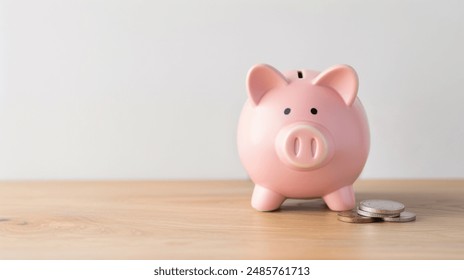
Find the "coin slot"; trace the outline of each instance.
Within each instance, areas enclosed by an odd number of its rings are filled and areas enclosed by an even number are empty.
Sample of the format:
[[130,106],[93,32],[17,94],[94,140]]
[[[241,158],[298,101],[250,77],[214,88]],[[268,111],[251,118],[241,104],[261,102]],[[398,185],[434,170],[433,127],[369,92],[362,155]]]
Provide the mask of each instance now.
[[298,77],[298,78],[302,79],[303,78],[303,74],[302,71],[297,71]]

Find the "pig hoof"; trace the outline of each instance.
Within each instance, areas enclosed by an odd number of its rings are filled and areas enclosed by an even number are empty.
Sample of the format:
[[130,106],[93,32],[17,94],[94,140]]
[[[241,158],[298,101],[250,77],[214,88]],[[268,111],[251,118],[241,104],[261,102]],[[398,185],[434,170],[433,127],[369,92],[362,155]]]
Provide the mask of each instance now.
[[273,191],[261,186],[256,185],[254,189],[251,203],[253,208],[259,211],[273,211],[279,209],[281,204],[285,201],[285,197]]
[[329,208],[334,211],[344,211],[353,209],[355,206],[355,200],[354,191],[352,185],[348,185],[348,186],[343,187],[331,193],[324,196],[323,199]]

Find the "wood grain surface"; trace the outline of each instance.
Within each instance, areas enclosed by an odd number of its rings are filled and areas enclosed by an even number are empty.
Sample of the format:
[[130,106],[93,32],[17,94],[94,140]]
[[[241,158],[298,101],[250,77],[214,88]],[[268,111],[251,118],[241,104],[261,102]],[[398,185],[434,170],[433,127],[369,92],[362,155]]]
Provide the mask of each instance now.
[[351,224],[338,221],[335,212],[330,211],[320,199],[308,200],[288,200],[279,211],[262,213],[252,209],[250,205],[252,183],[247,181],[136,182],[130,181],[112,182],[0,182],[0,259],[464,259],[464,181],[453,180],[443,181],[361,181],[356,183],[355,188],[358,201],[365,199],[390,199],[400,201],[406,205],[406,209],[417,214],[417,221],[408,223]]

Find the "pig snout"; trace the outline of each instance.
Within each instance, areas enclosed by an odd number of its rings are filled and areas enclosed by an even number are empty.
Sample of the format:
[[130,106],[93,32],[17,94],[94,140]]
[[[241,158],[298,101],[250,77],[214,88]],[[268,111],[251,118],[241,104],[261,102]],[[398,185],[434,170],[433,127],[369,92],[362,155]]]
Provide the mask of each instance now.
[[307,123],[298,123],[296,124],[290,125],[281,129],[276,139],[276,149],[279,159],[285,164],[293,169],[302,170],[309,170],[318,168],[326,164],[332,155],[333,147],[329,133],[323,129]]

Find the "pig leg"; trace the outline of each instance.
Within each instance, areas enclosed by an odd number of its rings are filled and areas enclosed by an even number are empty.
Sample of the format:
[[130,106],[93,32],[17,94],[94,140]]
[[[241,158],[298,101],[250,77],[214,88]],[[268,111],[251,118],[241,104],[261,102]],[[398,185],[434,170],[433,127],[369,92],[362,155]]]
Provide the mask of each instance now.
[[251,203],[253,208],[260,211],[270,211],[277,210],[286,198],[280,194],[259,185],[255,185],[252,197],[252,201]]
[[353,187],[352,185],[348,185],[337,190],[324,196],[323,195],[323,199],[329,208],[334,211],[344,211],[353,209],[355,206],[355,199]]

